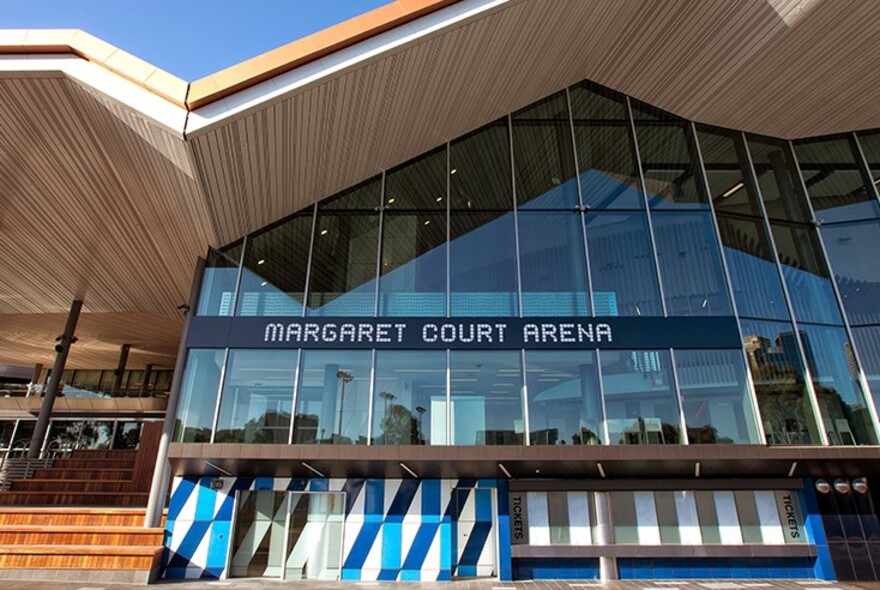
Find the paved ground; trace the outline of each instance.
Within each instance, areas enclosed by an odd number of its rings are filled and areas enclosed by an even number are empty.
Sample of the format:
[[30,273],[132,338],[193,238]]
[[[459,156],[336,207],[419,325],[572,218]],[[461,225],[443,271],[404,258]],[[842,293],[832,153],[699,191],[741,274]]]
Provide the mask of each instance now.
[[[880,590],[880,583],[829,582],[798,580],[749,580],[619,581],[604,583],[589,581],[544,581],[500,582],[495,580],[461,581],[434,583],[404,582],[298,582],[267,579],[237,579],[222,581],[164,581],[149,587],[156,590],[344,590],[382,590],[386,589],[409,590]],[[0,590],[132,590],[136,588],[144,590],[144,586],[127,584],[0,581]]]

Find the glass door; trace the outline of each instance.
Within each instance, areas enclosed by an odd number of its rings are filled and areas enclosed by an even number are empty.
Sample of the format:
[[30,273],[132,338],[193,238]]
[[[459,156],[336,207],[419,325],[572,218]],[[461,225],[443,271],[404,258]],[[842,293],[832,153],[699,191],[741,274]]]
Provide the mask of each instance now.
[[494,519],[494,489],[458,488],[453,490],[456,507],[456,517],[453,522],[453,531],[457,564],[454,576],[460,578],[475,577],[493,577],[497,576],[496,561],[496,548]]
[[257,491],[242,490],[238,492],[237,511],[230,573],[231,577],[280,577],[285,535],[285,525],[288,508],[286,491],[261,490]]
[[291,492],[289,496],[288,523],[285,551],[286,559],[282,577],[291,580],[339,580],[341,572],[345,497],[344,492]]

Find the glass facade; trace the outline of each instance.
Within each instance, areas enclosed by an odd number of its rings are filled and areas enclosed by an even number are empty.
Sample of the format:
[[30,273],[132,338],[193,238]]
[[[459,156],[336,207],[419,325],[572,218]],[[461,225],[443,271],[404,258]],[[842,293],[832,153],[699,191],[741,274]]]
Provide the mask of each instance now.
[[466,134],[208,255],[197,315],[279,318],[390,318],[432,318],[460,329],[458,344],[474,341],[455,319],[534,318],[538,324],[556,318],[652,321],[662,318],[729,318],[739,328],[740,350],[732,342],[688,346],[688,333],[673,348],[615,346],[581,350],[511,349],[494,340],[481,350],[450,344],[448,350],[366,349],[247,350],[191,350],[175,440],[321,444],[426,445],[700,444],[843,445],[877,443],[874,397],[880,397],[880,297],[880,258],[863,254],[880,240],[880,201],[872,178],[880,173],[880,133],[865,132],[792,142],[696,124],[585,81]]

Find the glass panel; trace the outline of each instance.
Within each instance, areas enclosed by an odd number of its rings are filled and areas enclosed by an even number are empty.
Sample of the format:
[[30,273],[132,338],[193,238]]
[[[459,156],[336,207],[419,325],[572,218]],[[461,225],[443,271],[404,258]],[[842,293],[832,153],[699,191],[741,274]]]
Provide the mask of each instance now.
[[748,161],[748,156],[741,133],[702,126],[697,126],[697,133],[713,204],[716,211],[721,212],[736,213],[762,217],[762,213],[752,178]]
[[522,371],[519,351],[452,351],[450,355],[451,381],[451,410],[452,436],[451,445],[522,445],[524,428],[522,394]]
[[15,427],[16,421],[14,420],[2,420],[0,423],[0,450],[8,449],[11,443]]
[[341,571],[343,529],[345,514],[345,493],[309,493],[291,492],[291,510],[289,521],[287,548],[288,554],[285,560],[285,578],[291,580],[339,580]]
[[742,354],[740,350],[678,350],[674,352],[679,387],[681,394],[689,443],[696,444],[759,443],[755,414],[749,394]]
[[403,444],[407,445],[446,444],[446,351],[397,351],[381,350],[376,353],[372,444]]
[[588,213],[586,219],[588,247],[593,292],[592,297],[594,314],[598,316],[658,316],[662,314],[656,271],[645,215],[640,213],[625,214]]
[[224,382],[214,443],[230,442],[288,444],[289,431],[297,350],[230,350]]
[[450,240],[450,264],[451,316],[518,316],[517,283],[513,213],[453,213],[451,217]]
[[869,327],[867,328],[855,328],[853,331],[853,336],[866,378],[874,400],[875,408],[880,407],[880,327]]
[[208,349],[191,349],[188,354],[187,363],[182,382],[180,398],[173,438],[174,442],[210,442],[211,432],[219,388],[224,356],[224,350]]
[[341,351],[303,350],[300,372],[293,440],[295,444],[367,444],[367,439],[370,387],[371,352],[367,350],[355,351]]
[[611,516],[611,520],[613,524],[613,540],[614,544],[630,544],[635,545],[639,544],[639,533],[636,515],[634,496],[633,492],[610,492]]
[[639,150],[649,205],[653,208],[709,208],[702,176],[700,171],[698,155],[690,124],[679,118],[634,100],[632,104]]
[[125,422],[119,421],[117,425],[112,447],[113,449],[117,449],[133,450],[137,448],[143,423],[139,422]]
[[761,418],[768,445],[820,444],[816,423],[806,387],[806,383],[797,340],[791,325],[786,322],[776,322],[744,320],[742,324],[743,343],[754,384]]
[[112,441],[113,434],[114,422],[105,420],[100,421],[94,420],[87,420],[82,423],[82,427],[79,434],[79,438],[77,448],[90,450],[101,449],[109,449]]
[[285,524],[288,511],[288,492],[268,490],[253,491],[245,489],[239,491],[236,503],[237,511],[230,562],[229,575],[233,577],[254,577],[267,576],[280,577],[282,571]]
[[856,151],[853,139],[849,136],[834,138],[805,140],[795,143],[795,150],[806,187],[818,220],[829,222],[876,217],[880,214],[880,209],[873,192],[866,184],[871,180],[866,177],[860,155]]
[[825,247],[847,316],[851,324],[880,324],[880,258],[867,254],[875,249],[880,242],[880,222],[863,223],[821,227],[821,231]]
[[811,228],[779,225],[773,224],[771,228],[791,301],[795,318],[802,321],[833,324],[840,324],[842,321],[830,277],[815,230]]
[[82,425],[82,421],[60,420],[52,420],[48,431],[46,448],[50,455],[58,453],[63,453],[78,448],[77,443]]
[[522,282],[523,316],[578,316],[589,315],[588,285],[581,216],[577,213],[554,213],[520,212],[518,217],[519,229],[520,264]]
[[679,442],[680,416],[672,379],[670,356],[667,350],[604,351],[599,351],[605,399],[605,410],[609,444],[675,444]]
[[716,236],[711,217],[709,213],[654,213],[653,220],[660,274],[666,300],[668,315],[728,315],[732,313]]
[[580,174],[582,197],[584,205],[596,209],[644,209],[644,200],[639,189],[639,177],[635,158],[630,121],[624,97],[589,82],[584,82],[570,89],[571,104]]
[[508,124],[506,118],[495,122],[452,142],[450,146],[450,206],[454,209],[493,209],[508,210],[512,208],[512,178],[510,164],[510,148],[508,132]]
[[379,316],[446,316],[446,276],[447,272],[446,223],[446,214],[427,213],[411,214],[389,213],[385,212],[382,239],[382,264],[380,270],[379,299]]
[[866,132],[861,132],[857,133],[859,143],[868,165],[872,179],[876,186],[877,182],[880,181],[880,131],[870,131]]
[[572,133],[569,119],[566,94],[561,92],[512,114],[513,139],[517,202],[522,208],[547,209],[569,209],[579,206],[578,192],[572,145]]
[[602,411],[595,355],[594,351],[526,351],[526,372],[530,429],[530,445],[562,445],[566,444],[583,445],[601,444],[601,429]]
[[379,233],[379,216],[375,214],[325,212],[321,204],[317,216],[310,279],[307,316],[374,316],[376,267]]
[[319,203],[320,210],[350,210],[373,211],[381,205],[381,176],[377,176],[360,184],[339,193]]
[[386,175],[384,202],[386,208],[400,209],[445,210],[447,189],[446,174],[447,158],[446,147],[444,146],[389,171]]
[[249,236],[244,259],[236,313],[240,316],[302,316],[302,310],[312,229],[311,209],[306,213],[295,217],[255,234]]
[[232,316],[234,295],[237,280],[241,254],[241,242],[223,252],[213,249],[209,250],[202,279],[197,315],[202,316]]
[[748,144],[767,214],[771,218],[793,221],[809,221],[811,217],[799,176],[787,141],[764,137],[748,136]]
[[858,370],[852,348],[844,329],[824,326],[818,326],[801,323],[800,328],[805,353],[817,395],[826,433],[830,443],[835,445],[878,444],[864,395],[858,380]]
[[780,277],[766,229],[762,221],[718,214],[717,220],[738,312],[742,316],[785,320],[789,319]]

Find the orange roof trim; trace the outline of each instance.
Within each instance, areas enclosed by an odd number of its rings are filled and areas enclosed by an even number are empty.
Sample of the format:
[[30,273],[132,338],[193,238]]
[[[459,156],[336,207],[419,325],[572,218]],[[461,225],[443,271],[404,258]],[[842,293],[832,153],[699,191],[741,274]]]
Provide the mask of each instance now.
[[388,4],[190,83],[170,74],[83,31],[74,29],[60,29],[0,30],[0,54],[62,54],[71,53],[97,64],[186,110],[194,110],[281,74],[453,4],[461,0],[395,0]]

